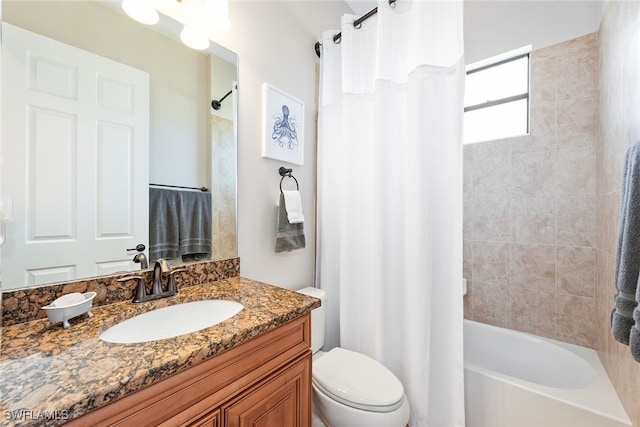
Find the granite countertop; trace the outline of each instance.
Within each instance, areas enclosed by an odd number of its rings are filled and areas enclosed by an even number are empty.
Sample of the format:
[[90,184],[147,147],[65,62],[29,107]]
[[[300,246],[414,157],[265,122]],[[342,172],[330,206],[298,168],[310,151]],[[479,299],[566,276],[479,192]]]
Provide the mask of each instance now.
[[[70,320],[71,327],[65,330],[59,322],[47,329],[45,319],[0,328],[0,425],[57,425],[159,381],[303,315],[321,305],[318,299],[274,286],[239,277],[207,283],[182,289],[177,296],[139,304],[124,302],[92,308],[93,317],[89,318],[86,314]],[[224,299],[236,301],[244,305],[244,309],[234,316],[214,326],[192,333],[173,338],[137,344],[114,344],[101,341],[98,336],[109,327],[121,321],[152,309],[180,303],[205,299]]]

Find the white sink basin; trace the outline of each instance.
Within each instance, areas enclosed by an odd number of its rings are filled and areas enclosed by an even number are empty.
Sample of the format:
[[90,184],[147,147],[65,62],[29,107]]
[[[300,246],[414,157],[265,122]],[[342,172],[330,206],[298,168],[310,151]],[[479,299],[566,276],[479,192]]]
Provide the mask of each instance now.
[[101,340],[112,343],[139,343],[170,338],[207,328],[223,321],[233,316],[243,309],[243,305],[234,301],[222,300],[205,300],[180,304],[156,309],[136,316],[119,323],[108,329],[99,336]]

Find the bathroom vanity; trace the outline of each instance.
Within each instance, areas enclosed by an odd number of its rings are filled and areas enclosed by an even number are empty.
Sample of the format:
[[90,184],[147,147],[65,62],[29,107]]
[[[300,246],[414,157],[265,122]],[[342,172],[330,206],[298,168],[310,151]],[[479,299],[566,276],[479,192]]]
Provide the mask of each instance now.
[[[2,328],[2,349],[0,355],[0,409],[7,425],[49,425],[92,426],[121,425],[148,426],[155,425],[178,426],[311,426],[311,380],[310,311],[321,304],[317,299],[284,289],[242,278],[236,277],[207,284],[184,288],[177,296],[142,304],[123,302],[93,308],[94,317],[73,319],[68,330],[57,324],[47,330],[45,319]],[[136,344],[115,344],[102,341],[98,336],[107,328],[143,312],[169,305],[206,299],[228,299],[244,304],[244,309],[234,316],[209,328],[172,338]]]
[[160,382],[71,421],[70,426],[96,426],[117,424],[147,426],[163,424],[177,426],[255,426],[262,425],[288,427],[310,426],[310,394],[311,362],[309,334],[309,315],[305,315],[258,337]]

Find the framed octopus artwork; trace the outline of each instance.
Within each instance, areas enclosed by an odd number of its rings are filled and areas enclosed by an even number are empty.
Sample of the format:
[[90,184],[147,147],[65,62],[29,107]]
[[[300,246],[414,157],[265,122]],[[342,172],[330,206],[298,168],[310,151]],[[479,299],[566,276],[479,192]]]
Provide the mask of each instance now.
[[264,82],[263,87],[263,121],[262,156],[303,166],[304,156],[304,103]]

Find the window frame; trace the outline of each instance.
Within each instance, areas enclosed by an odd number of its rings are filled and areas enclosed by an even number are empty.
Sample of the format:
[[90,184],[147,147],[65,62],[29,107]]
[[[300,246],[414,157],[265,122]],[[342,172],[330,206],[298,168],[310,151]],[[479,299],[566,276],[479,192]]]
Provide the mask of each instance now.
[[[530,101],[531,79],[531,50],[529,46],[515,51],[506,53],[495,58],[485,60],[467,67],[466,76],[500,66],[526,57],[527,61],[526,92],[502,98],[488,100],[484,102],[463,107],[463,113],[489,108],[521,100],[526,100],[526,130],[524,134],[505,137],[508,138],[530,135]],[[475,143],[503,139],[501,138],[487,139],[489,140],[468,142],[464,141],[464,144],[471,144]]]

